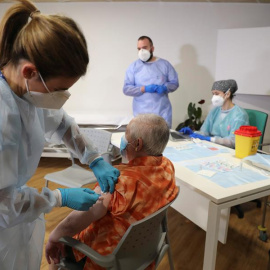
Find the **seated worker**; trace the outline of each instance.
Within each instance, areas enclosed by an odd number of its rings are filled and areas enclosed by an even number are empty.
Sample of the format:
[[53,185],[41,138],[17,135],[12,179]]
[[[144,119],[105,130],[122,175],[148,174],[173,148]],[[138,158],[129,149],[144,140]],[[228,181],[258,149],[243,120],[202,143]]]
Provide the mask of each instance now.
[[249,120],[248,115],[245,110],[236,105],[232,101],[234,94],[238,88],[235,80],[223,80],[214,82],[212,89],[212,103],[214,107],[209,113],[206,118],[199,132],[193,132],[193,130],[188,127],[184,127],[178,131],[188,134],[193,138],[198,138],[202,140],[206,140],[232,148],[235,148],[235,138],[234,131],[238,129],[243,125],[249,125]]
[[[88,212],[74,211],[67,216],[53,231],[50,235],[46,247],[46,258],[49,264],[52,262],[59,263],[59,254],[63,247],[58,241],[62,236],[72,236],[77,239],[86,244],[99,253],[103,255],[111,254],[132,222],[133,223],[144,218],[153,213],[167,204],[175,198],[178,192],[175,180],[175,174],[174,167],[170,160],[162,155],[169,138],[169,129],[167,123],[162,117],[152,114],[143,114],[137,116],[131,120],[127,127],[125,134],[121,139],[120,149],[123,156],[127,158],[129,164],[121,164],[115,167],[121,171],[113,193],[102,193],[98,201],[90,208]],[[83,269],[103,269],[87,258]],[[74,250],[74,255],[77,261],[83,260],[84,255]],[[100,194],[101,190],[97,183],[95,192]]]

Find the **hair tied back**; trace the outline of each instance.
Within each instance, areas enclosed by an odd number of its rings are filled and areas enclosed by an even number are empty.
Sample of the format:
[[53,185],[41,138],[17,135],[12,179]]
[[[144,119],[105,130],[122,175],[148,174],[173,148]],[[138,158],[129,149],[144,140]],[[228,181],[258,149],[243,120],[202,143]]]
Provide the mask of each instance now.
[[36,13],[40,13],[40,10],[36,10],[32,12],[31,12],[29,16],[32,20],[33,18]]

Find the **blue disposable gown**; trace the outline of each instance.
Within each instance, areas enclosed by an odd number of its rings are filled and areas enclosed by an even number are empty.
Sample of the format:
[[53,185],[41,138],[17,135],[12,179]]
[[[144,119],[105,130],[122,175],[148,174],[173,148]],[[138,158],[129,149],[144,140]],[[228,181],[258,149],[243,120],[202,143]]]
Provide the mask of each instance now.
[[63,140],[68,146],[70,150],[76,153],[82,163],[89,164],[92,160],[98,156],[97,151],[91,143],[79,133],[79,130],[73,119],[66,114],[63,110],[48,110],[36,108],[25,100],[16,96],[4,79],[0,76],[0,270],[36,270],[40,269],[45,229],[43,214],[48,212],[55,206],[56,202],[54,192],[44,187],[40,194],[36,189],[25,185],[35,172],[39,162],[45,141],[59,143]]
[[245,110],[236,105],[226,113],[225,118],[221,119],[221,107],[216,107],[211,110],[208,115],[201,128],[199,133],[206,136],[211,136],[211,141],[231,148],[235,148],[235,138],[234,131],[238,129],[243,125],[249,125],[249,118]]
[[[153,113],[159,115],[165,119],[171,128],[172,120],[172,109],[170,101],[167,93],[173,92],[177,89],[179,85],[178,80],[178,76],[175,70],[171,64],[167,61],[158,57],[157,60],[153,62],[144,62],[138,59],[129,66],[126,72],[124,85],[123,90],[124,94],[129,96],[133,96],[133,112],[134,116],[143,113]],[[167,91],[163,94],[153,93],[141,93],[141,86],[146,86],[152,84],[160,85],[164,85],[167,87]]]

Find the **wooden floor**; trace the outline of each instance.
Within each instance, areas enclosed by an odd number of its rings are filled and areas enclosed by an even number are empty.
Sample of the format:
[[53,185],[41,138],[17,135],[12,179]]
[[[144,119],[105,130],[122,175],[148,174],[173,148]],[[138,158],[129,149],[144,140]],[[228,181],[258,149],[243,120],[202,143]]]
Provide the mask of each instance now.
[[[266,270],[268,263],[268,251],[270,247],[269,241],[263,243],[258,237],[259,233],[257,227],[261,222],[262,209],[258,209],[255,204],[251,202],[242,206],[245,211],[245,217],[239,220],[233,208],[230,216],[230,220],[227,243],[226,245],[219,243],[218,246],[216,270]],[[169,208],[168,216],[171,245],[173,254],[173,259],[176,270],[201,270],[203,265],[204,246],[206,233],[172,208]],[[72,164],[68,159],[46,158],[41,158],[40,164],[35,175],[27,184],[40,190],[45,184],[44,175],[51,172],[63,169]],[[46,222],[45,244],[51,230],[71,211],[67,208],[55,208],[53,211],[45,216]],[[169,269],[167,257],[165,257],[158,268],[158,270],[165,270]],[[44,270],[49,268],[43,255],[41,269]],[[270,209],[268,209],[268,213],[265,224],[270,227]],[[53,189],[57,188],[56,184],[50,182],[49,188]]]

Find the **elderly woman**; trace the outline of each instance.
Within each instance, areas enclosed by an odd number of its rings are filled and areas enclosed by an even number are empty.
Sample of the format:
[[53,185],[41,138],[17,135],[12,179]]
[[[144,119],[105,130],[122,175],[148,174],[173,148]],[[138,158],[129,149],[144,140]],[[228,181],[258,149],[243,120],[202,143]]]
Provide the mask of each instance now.
[[[51,258],[54,263],[59,263],[59,250],[62,246],[57,241],[63,236],[72,236],[88,245],[102,255],[110,254],[115,248],[128,228],[130,224],[142,219],[158,210],[171,201],[176,197],[178,190],[176,186],[173,165],[162,153],[168,141],[169,135],[169,130],[165,120],[161,117],[153,114],[138,115],[128,124],[125,135],[122,137],[120,149],[122,153],[128,160],[128,164],[122,164],[117,167],[121,173],[113,193],[102,194],[99,200],[88,212],[74,211],[57,226],[50,236],[46,248],[46,256],[48,263],[51,263]],[[102,269],[87,258],[83,269]],[[77,261],[82,260],[84,255],[74,251],[74,254]],[[97,193],[102,193],[98,184],[94,191]]]
[[179,131],[185,134],[189,134],[191,138],[198,138],[202,140],[206,140],[232,148],[236,147],[235,146],[235,138],[234,131],[238,129],[241,125],[249,125],[249,119],[247,114],[244,109],[241,108],[233,103],[233,99],[234,95],[238,88],[235,80],[223,80],[214,82],[212,89],[212,95],[213,93],[212,102],[214,108],[210,111],[199,132],[194,132],[188,127],[184,127]]

